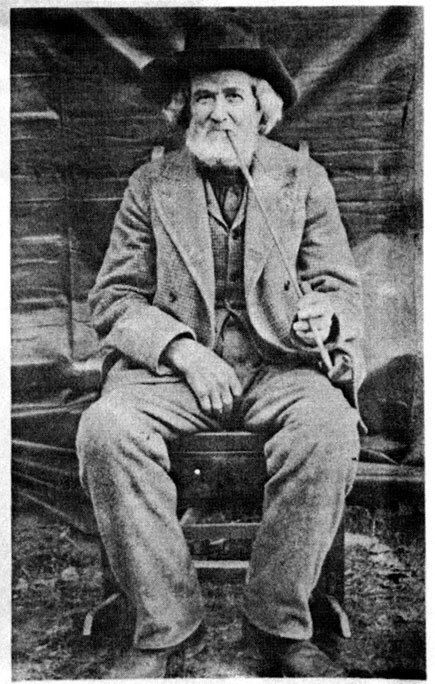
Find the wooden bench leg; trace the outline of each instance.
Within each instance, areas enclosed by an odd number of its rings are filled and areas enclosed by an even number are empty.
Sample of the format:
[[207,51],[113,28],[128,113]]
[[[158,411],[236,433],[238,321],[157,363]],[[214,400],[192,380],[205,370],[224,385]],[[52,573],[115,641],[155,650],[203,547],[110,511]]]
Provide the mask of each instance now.
[[314,629],[314,639],[321,648],[336,657],[339,650],[339,641],[337,637],[349,638],[351,634],[349,621],[344,609],[344,539],[345,521],[344,515],[333,543],[324,564],[319,582],[312,595],[310,605]]
[[82,636],[96,640],[106,640],[112,638],[119,642],[124,640],[127,646],[132,637],[135,626],[135,612],[127,598],[122,592],[112,572],[103,543],[100,541],[101,564],[103,577],[103,600],[86,614],[83,625]]

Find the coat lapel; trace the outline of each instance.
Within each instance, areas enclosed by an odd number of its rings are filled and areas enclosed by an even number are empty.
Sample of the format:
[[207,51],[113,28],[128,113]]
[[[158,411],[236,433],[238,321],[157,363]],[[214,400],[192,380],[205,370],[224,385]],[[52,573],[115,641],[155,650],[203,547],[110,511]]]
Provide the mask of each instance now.
[[190,156],[184,149],[179,154],[174,156],[163,170],[153,189],[153,199],[156,210],[163,225],[184,261],[186,266],[203,297],[209,310],[213,309],[215,292],[214,277],[214,269],[211,239],[203,181],[197,173]]
[[[298,173],[297,164],[293,167],[280,168],[275,156],[267,145],[267,141],[261,139],[253,171],[253,179],[256,190],[263,206],[269,222],[275,234],[279,239],[284,253],[288,255],[287,262],[293,271],[300,243],[302,226],[300,221],[295,220],[301,207],[298,207]],[[262,212],[252,190],[249,190],[245,234],[245,291],[247,296],[254,287],[264,267],[272,248],[277,249]]]

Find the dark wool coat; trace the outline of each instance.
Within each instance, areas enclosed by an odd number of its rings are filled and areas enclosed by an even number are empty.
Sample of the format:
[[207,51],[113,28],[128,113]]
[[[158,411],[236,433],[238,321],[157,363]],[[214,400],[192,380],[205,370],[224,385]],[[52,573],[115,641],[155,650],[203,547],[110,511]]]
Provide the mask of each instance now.
[[[188,151],[183,149],[141,167],[133,174],[116,217],[109,247],[89,299],[95,327],[104,346],[137,365],[148,369],[150,381],[164,381],[172,372],[160,362],[161,353],[176,335],[187,334],[210,348],[214,343],[214,304],[215,290],[213,257],[204,186]],[[353,385],[348,398],[354,405],[357,388],[363,376],[363,366],[360,346],[362,314],[359,280],[331,185],[323,168],[311,158],[261,136],[252,176],[270,221],[278,234],[289,265],[299,280],[308,281],[313,289],[328,293],[336,315],[336,339],[327,345],[333,356],[341,350],[350,355],[353,365]],[[272,357],[287,354],[291,364],[295,354],[316,357],[319,353],[299,343],[291,333],[291,324],[297,312],[297,298],[257,203],[249,189],[245,229],[244,280],[247,311],[253,326]]]

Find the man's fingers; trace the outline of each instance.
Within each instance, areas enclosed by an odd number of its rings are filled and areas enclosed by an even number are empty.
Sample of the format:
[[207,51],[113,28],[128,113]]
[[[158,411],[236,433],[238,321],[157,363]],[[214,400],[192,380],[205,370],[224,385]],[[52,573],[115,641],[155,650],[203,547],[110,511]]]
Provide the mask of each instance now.
[[319,319],[310,320],[310,321],[295,322],[293,326],[296,332],[301,333],[308,333],[315,329],[319,331],[329,330],[330,325]]
[[238,378],[236,374],[234,373],[230,376],[229,382],[229,386],[232,393],[233,397],[237,398],[241,396],[242,394],[242,387]]
[[222,401],[223,407],[223,413],[227,413],[231,412],[233,405],[233,397],[230,390],[229,391],[229,387],[227,387],[221,394]]
[[198,394],[200,395],[196,395],[201,407],[201,408],[205,413],[210,414],[212,411],[211,402],[210,398],[208,394]]
[[328,318],[332,316],[332,310],[329,306],[325,308],[324,304],[320,304],[307,307],[304,307],[298,310],[298,318],[302,320],[311,319],[321,318],[323,317]]
[[219,389],[217,387],[213,387],[210,393],[211,404],[211,408],[212,412],[218,415],[222,415],[223,411],[223,403]]

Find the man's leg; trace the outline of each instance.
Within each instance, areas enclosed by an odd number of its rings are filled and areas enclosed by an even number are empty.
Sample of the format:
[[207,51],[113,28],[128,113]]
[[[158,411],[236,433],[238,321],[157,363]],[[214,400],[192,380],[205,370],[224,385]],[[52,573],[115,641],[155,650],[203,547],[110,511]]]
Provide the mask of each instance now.
[[137,610],[137,624],[133,645],[141,649],[157,649],[171,647],[183,641],[193,632],[202,620],[203,608],[197,577],[176,514],[176,488],[168,473],[170,465],[165,441],[180,434],[215,428],[216,423],[202,414],[192,393],[182,381],[148,383],[140,381],[140,370],[117,373],[117,382],[109,382],[100,399],[83,414],[78,431],[77,445],[82,481],[92,500],[97,523],[114,575],[120,586]]
[[265,446],[268,481],[265,487],[263,519],[252,553],[250,570],[245,596],[245,614],[251,623],[267,634],[298,640],[309,640],[312,635],[312,623],[308,603],[310,595],[318,580],[323,562],[333,540],[343,512],[345,496],[354,478],[359,450],[357,411],[351,408],[340,391],[315,369],[299,368],[287,371],[283,368],[273,367],[259,376],[247,396],[244,404],[246,428],[254,430],[267,429],[275,433]]

